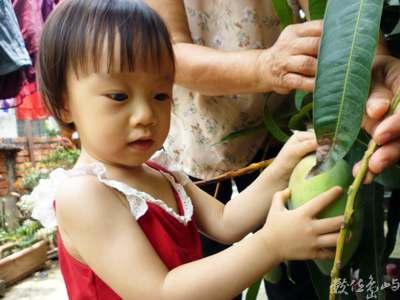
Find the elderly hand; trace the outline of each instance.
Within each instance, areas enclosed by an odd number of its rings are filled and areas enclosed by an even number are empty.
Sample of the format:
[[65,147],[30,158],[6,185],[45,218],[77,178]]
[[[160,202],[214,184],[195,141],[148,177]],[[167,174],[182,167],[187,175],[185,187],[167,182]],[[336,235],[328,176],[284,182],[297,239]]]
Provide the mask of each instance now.
[[[375,56],[372,70],[370,94],[367,100],[365,113],[362,126],[373,138],[376,143],[381,146],[371,157],[369,162],[369,166],[364,183],[370,184],[376,176],[388,167],[396,163],[400,157],[400,107],[397,107],[392,116],[383,120],[383,117],[388,110],[391,101],[400,85],[400,60],[392,56],[379,54]],[[361,165],[361,161],[353,167],[353,176],[357,174]]]
[[323,20],[317,20],[288,26],[284,29],[276,42],[274,46],[262,52],[259,56],[256,67],[258,69],[259,81],[264,83],[263,91],[275,91],[281,94],[286,94],[295,89],[311,92],[313,92],[317,65],[317,58],[323,24]]

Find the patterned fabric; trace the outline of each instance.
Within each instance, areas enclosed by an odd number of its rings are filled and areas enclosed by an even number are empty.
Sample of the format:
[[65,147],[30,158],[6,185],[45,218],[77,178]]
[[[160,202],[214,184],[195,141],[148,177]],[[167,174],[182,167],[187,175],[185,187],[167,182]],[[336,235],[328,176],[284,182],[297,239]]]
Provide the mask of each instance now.
[[[174,108],[172,116],[170,133],[164,145],[167,152],[179,163],[183,166],[185,172],[194,177],[208,179],[229,171],[237,170],[249,163],[261,146],[266,135],[265,133],[257,134],[235,140],[228,143],[213,145],[229,134],[240,130],[246,127],[252,127],[263,122],[262,110],[267,97],[266,93],[219,96],[209,97],[176,85],[173,92],[174,100]],[[184,0],[185,6],[193,43],[221,50],[238,51],[248,49],[263,49],[271,47],[277,39],[281,31],[281,25],[274,11],[272,1],[246,0]],[[273,93],[268,101],[271,111],[275,110],[270,104],[282,103],[283,96]]]

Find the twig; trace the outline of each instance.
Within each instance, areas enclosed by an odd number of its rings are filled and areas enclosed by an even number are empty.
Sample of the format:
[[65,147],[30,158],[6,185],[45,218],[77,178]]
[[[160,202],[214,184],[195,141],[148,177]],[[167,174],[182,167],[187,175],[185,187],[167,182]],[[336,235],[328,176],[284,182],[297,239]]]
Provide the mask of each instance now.
[[[350,223],[354,210],[354,202],[359,188],[363,181],[369,166],[369,160],[372,155],[379,147],[373,140],[364,154],[362,161],[362,165],[353,183],[349,188],[348,193],[348,197],[344,216],[344,220],[342,223],[338,240],[333,268],[331,272],[331,276],[330,295],[329,299],[334,300],[336,296],[336,288],[340,273],[343,251],[346,239],[349,233],[349,227]],[[389,110],[386,114],[384,118],[386,118],[392,115],[400,100],[400,87],[399,87],[391,103]]]
[[213,178],[212,179],[194,182],[197,186],[202,186],[204,185],[218,183],[228,179],[236,177],[241,175],[248,174],[268,166],[273,162],[274,158],[266,160],[256,163],[254,163],[244,168],[240,169],[236,171],[229,172]]

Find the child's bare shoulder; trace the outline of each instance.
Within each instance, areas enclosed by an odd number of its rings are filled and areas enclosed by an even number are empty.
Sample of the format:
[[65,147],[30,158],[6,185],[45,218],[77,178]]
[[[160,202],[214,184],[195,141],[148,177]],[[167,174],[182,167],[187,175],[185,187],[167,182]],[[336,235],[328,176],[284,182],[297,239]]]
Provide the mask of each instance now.
[[121,198],[120,194],[115,190],[101,182],[98,180],[97,176],[89,175],[78,175],[76,176],[72,176],[64,180],[60,185],[57,191],[56,198],[57,215],[61,211],[62,215],[73,213],[76,215],[81,214],[90,215],[92,211],[98,214],[102,211],[105,213],[109,212],[114,209],[118,208]]

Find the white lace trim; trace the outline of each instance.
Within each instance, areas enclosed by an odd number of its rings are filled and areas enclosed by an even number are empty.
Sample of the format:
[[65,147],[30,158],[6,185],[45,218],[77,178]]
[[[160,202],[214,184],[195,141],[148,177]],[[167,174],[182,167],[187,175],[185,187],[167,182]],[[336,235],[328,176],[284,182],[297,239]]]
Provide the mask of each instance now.
[[173,209],[169,207],[160,199],[154,199],[151,195],[137,190],[121,182],[107,179],[105,176],[106,169],[104,165],[100,163],[95,163],[88,165],[80,165],[73,169],[69,170],[57,169],[51,173],[49,179],[41,179],[38,185],[32,193],[35,203],[35,207],[32,214],[32,218],[39,220],[44,227],[53,227],[57,226],[56,212],[53,203],[56,197],[56,193],[58,188],[63,181],[69,177],[80,175],[91,175],[96,176],[100,181],[109,186],[116,189],[125,195],[129,203],[131,212],[136,220],[145,214],[148,208],[147,202],[154,203],[165,210],[180,222],[186,225],[191,219],[193,214],[193,208],[191,200],[186,193],[183,187],[188,181],[188,177],[183,171],[181,167],[172,160],[172,158],[163,151],[157,151],[149,161],[150,161],[164,168],[173,174],[179,183],[176,183],[174,177],[167,173],[160,171],[171,184],[177,192],[181,200],[183,211],[182,215],[177,214]]

